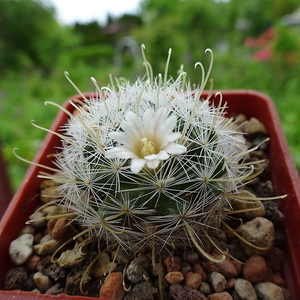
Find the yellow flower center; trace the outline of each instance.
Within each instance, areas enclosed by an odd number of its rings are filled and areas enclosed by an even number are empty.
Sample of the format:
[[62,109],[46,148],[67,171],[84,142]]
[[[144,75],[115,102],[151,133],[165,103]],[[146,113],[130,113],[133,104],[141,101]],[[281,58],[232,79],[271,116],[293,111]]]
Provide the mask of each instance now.
[[156,152],[155,143],[151,141],[148,141],[147,137],[143,137],[141,141],[142,141],[144,145],[143,146],[141,150],[141,156],[143,157],[157,153]]

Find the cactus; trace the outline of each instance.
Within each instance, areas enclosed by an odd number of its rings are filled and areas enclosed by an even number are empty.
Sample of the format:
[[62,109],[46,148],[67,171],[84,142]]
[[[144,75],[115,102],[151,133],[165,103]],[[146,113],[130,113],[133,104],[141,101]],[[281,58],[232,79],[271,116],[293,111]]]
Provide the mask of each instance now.
[[[92,78],[98,95],[81,103],[73,103],[77,113],[69,114],[70,118],[64,129],[66,133],[58,135],[62,138],[62,148],[54,160],[58,169],[56,173],[47,177],[59,183],[63,198],[61,204],[69,209],[74,220],[82,225],[82,232],[77,236],[88,233],[106,241],[108,246],[120,245],[127,251],[137,251],[144,247],[151,247],[154,254],[166,247],[194,246],[208,259],[219,261],[224,259],[226,253],[220,249],[223,254],[221,259],[213,257],[203,249],[203,239],[208,240],[217,247],[212,238],[217,235],[225,218],[231,211],[230,201],[232,197],[239,198],[239,191],[244,185],[246,180],[252,178],[254,169],[252,164],[244,163],[250,151],[243,136],[236,128],[233,120],[225,116],[221,93],[214,95],[220,98],[220,104],[215,107],[206,99],[200,98],[209,78],[213,60],[212,51],[206,50],[212,57],[206,76],[202,64],[198,63],[194,66],[200,68],[202,75],[201,83],[195,89],[186,80],[186,73],[181,70],[176,80],[169,78],[167,73],[171,52],[169,53],[164,76],[160,75],[153,77],[151,66],[145,57],[142,46],[146,76],[132,84],[123,80],[112,82],[110,87],[100,89],[96,81]],[[67,73],[68,80],[74,85]]]

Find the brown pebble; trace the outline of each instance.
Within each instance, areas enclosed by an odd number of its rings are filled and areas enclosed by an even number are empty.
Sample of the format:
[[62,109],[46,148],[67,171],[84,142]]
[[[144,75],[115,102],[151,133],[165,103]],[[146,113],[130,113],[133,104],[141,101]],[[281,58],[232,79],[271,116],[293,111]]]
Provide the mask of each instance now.
[[40,189],[42,190],[48,188],[48,187],[59,186],[57,185],[59,184],[54,181],[50,179],[48,180],[43,180],[40,185]]
[[273,247],[270,252],[268,256],[268,261],[271,267],[274,272],[280,272],[281,270],[282,264],[284,260],[284,251],[278,248]]
[[33,247],[34,252],[38,255],[49,255],[53,254],[55,250],[57,250],[60,245],[60,244],[57,240],[53,239],[52,239],[48,241],[47,242],[35,245]]
[[286,287],[286,283],[284,279],[282,277],[280,273],[276,273],[273,275],[272,282],[273,283],[281,287]]
[[192,266],[188,263],[184,261],[181,263],[181,269],[179,270],[183,273],[184,277],[187,273],[192,271]]
[[199,288],[199,291],[206,295],[210,294],[211,293],[211,289],[210,285],[206,282],[202,281]]
[[39,244],[44,235],[41,233],[37,233],[36,235],[35,233],[34,240],[34,244]]
[[114,272],[112,273],[111,273],[107,276],[105,281],[100,290],[99,294],[99,298],[109,299],[122,300],[125,298],[125,291],[122,284],[123,280],[123,276],[121,272]]
[[227,292],[222,292],[220,293],[215,293],[207,296],[208,300],[233,300],[232,296]]
[[201,264],[197,263],[193,265],[192,268],[192,269],[194,273],[197,273],[201,274],[202,278],[203,281],[207,281],[208,276],[207,275],[206,271],[204,269]]
[[236,280],[236,278],[230,278],[226,281],[225,290],[233,289],[232,288],[234,287]]
[[267,266],[266,261],[263,256],[255,255],[251,257],[250,257],[248,261],[246,263],[243,269],[243,274],[245,279],[253,283],[257,283],[262,281],[266,278],[268,274],[268,270]]
[[240,226],[237,232],[239,234],[247,241],[248,241],[252,244],[257,246],[262,249],[255,248],[240,240],[241,245],[244,249],[245,253],[249,256],[258,255],[266,255],[273,245],[274,239],[274,224],[269,220],[265,218],[260,217],[256,217],[256,218],[248,222],[247,222]]
[[240,261],[236,260],[232,260],[232,262],[235,266],[239,276],[239,274],[241,274],[243,267],[242,263]]
[[165,278],[168,283],[172,285],[178,284],[184,280],[184,277],[182,273],[178,271],[174,271],[172,272],[168,272],[170,273],[166,274]]
[[41,257],[36,255],[32,255],[26,263],[26,268],[29,272],[33,272],[37,270],[38,263],[41,261]]
[[72,238],[75,234],[75,233],[71,226],[70,225],[70,220],[66,218],[61,218],[63,219],[58,219],[54,225],[53,229],[52,230],[52,237],[57,240],[61,243],[63,243]]
[[179,271],[181,268],[181,258],[177,256],[173,256],[169,255],[164,261],[164,263],[167,269],[167,272]]
[[201,274],[197,273],[189,272],[184,276],[185,278],[185,285],[191,288],[191,289],[195,289],[197,290],[199,288],[202,281],[202,277]]
[[199,258],[199,255],[195,252],[191,250],[187,250],[186,253],[185,258],[184,260],[188,263],[192,265],[196,263]]
[[[206,269],[211,272],[215,271],[220,273],[226,277],[228,278],[232,277],[236,277],[238,276],[238,272],[233,262],[230,258],[226,258],[223,262],[218,263],[210,261],[207,261],[206,265],[205,266]],[[214,257],[219,258],[221,257],[220,253],[214,251],[213,254]]]
[[47,229],[48,233],[52,236],[52,232],[57,220],[55,219],[50,219],[47,223]]

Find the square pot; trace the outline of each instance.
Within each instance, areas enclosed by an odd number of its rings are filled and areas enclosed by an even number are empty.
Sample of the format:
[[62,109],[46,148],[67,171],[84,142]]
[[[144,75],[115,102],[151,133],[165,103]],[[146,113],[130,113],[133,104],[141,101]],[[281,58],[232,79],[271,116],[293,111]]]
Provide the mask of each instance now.
[[[285,252],[286,256],[283,269],[284,273],[283,275],[291,295],[291,300],[297,300],[300,293],[300,247],[300,183],[297,171],[293,162],[274,104],[270,98],[263,94],[255,91],[247,90],[227,90],[222,91],[224,103],[226,102],[228,107],[227,111],[229,115],[232,113],[242,113],[248,118],[254,117],[261,121],[267,128],[270,139],[270,145],[268,150],[268,154],[271,161],[271,179],[278,195],[286,194],[289,196],[280,201],[280,208],[285,217],[282,227],[286,238]],[[62,294],[57,296],[37,294],[33,292],[15,291],[7,291],[1,290],[4,276],[7,271],[12,265],[9,257],[8,250],[11,241],[15,239],[38,204],[37,191],[42,179],[36,178],[41,168],[31,164],[22,183],[12,200],[3,217],[0,224],[0,261],[1,265],[0,274],[0,299],[4,300],[13,299],[26,299],[30,300],[53,299],[67,299],[71,300],[82,299],[90,299],[92,298],[77,296],[70,296]],[[60,146],[60,139],[55,135],[48,133],[33,162],[44,165],[52,166],[50,154],[56,151],[55,148]],[[52,131],[56,131],[67,122],[68,116],[60,110],[51,128]],[[74,108],[68,101],[82,98],[79,94],[67,100],[64,107],[71,112]],[[95,94],[86,94],[87,98]],[[212,101],[220,101],[212,97]],[[203,93],[204,98],[207,94]]]

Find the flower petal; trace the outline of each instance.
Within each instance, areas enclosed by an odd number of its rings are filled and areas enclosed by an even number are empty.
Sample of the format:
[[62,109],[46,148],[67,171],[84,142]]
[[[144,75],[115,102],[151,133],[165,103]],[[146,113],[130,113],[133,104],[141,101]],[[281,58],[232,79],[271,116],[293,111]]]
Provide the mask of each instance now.
[[148,160],[146,163],[147,166],[151,169],[156,169],[158,166],[160,162],[160,161],[159,159],[156,159],[152,160]]
[[158,154],[154,154],[145,156],[144,159],[148,160],[146,161],[157,159],[161,160],[165,160],[169,158],[169,156],[167,152],[163,150],[161,150]]
[[186,152],[187,150],[188,149],[184,146],[176,143],[171,143],[164,148],[164,149],[167,153],[175,155],[182,154]]
[[181,137],[181,133],[177,132],[178,133],[171,133],[166,136],[162,138],[163,142],[164,143],[160,146],[163,148],[171,142],[172,142],[180,138]]
[[139,173],[142,169],[146,163],[146,160],[145,159],[137,158],[133,158],[131,162],[130,168],[133,173]]
[[[167,109],[165,107],[161,107],[156,111],[154,121],[154,126],[153,130],[155,134],[162,126],[165,122],[165,121],[167,114]],[[176,117],[175,118],[176,120]]]
[[108,158],[123,158],[121,159],[135,158],[136,156],[136,154],[128,149],[129,148],[123,147],[114,147],[106,151],[105,156]]
[[110,138],[116,141],[117,141],[122,144],[128,144],[130,142],[127,136],[124,132],[120,132],[114,131],[115,132],[110,132],[108,135]]

